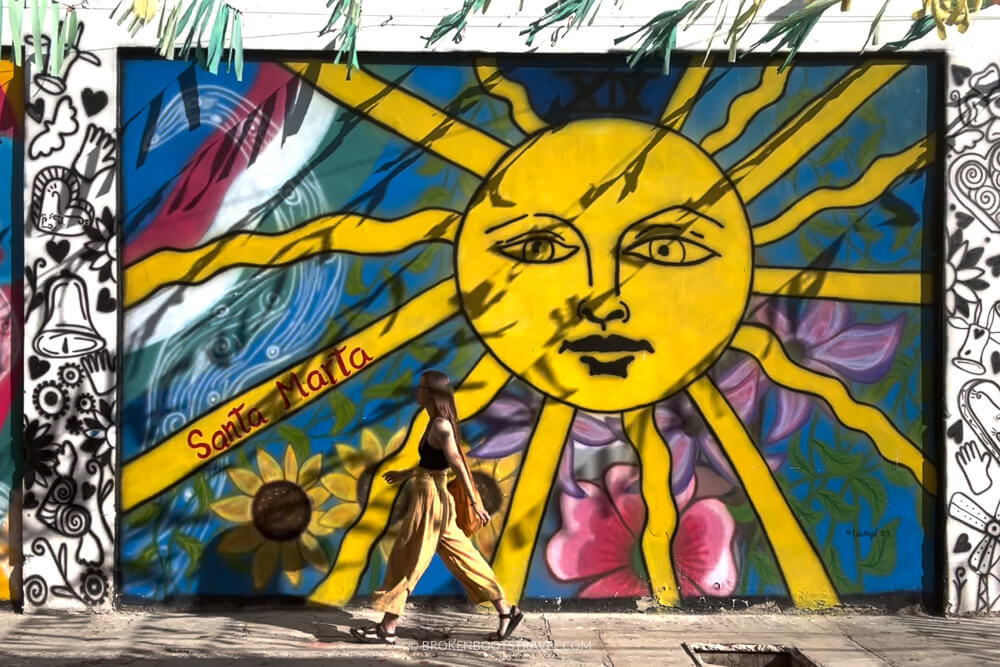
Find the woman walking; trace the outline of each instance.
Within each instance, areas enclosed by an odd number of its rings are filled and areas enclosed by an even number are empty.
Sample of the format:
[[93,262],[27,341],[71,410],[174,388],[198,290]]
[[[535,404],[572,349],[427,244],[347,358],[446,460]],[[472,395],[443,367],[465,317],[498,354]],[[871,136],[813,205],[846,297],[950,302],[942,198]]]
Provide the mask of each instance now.
[[432,370],[422,373],[417,390],[417,403],[428,412],[429,423],[417,448],[420,456],[418,468],[384,473],[383,478],[391,484],[412,480],[411,499],[399,533],[388,559],[386,575],[381,588],[374,594],[373,607],[385,613],[380,623],[373,626],[352,628],[351,633],[356,639],[366,642],[395,643],[395,629],[406,602],[436,551],[450,571],[461,582],[473,604],[490,601],[500,614],[499,628],[488,637],[492,640],[502,640],[508,637],[523,619],[523,612],[515,605],[508,605],[497,578],[484,558],[457,524],[455,501],[446,486],[449,467],[453,470],[469,498],[475,501],[474,512],[483,526],[490,518],[475,491],[473,480],[460,450],[458,416],[451,385],[446,374]]

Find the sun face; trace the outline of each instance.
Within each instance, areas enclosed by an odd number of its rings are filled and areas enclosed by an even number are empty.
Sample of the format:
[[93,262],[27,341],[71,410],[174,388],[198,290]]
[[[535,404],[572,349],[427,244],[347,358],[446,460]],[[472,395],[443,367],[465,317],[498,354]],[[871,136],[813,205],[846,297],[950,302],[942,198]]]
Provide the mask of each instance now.
[[752,274],[750,229],[741,201],[723,171],[694,144],[672,130],[620,118],[577,121],[539,134],[511,152],[488,176],[466,212],[457,236],[456,273],[465,314],[483,341],[507,368],[545,394],[590,411],[612,412],[650,404],[675,393],[705,371],[720,356],[739,325],[749,296]]

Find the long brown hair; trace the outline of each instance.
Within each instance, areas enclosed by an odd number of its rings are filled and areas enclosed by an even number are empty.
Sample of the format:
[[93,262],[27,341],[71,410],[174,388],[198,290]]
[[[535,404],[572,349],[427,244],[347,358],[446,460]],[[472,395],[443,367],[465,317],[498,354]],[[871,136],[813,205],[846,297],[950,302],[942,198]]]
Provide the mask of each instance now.
[[432,408],[430,418],[440,417],[448,420],[451,424],[457,446],[461,447],[461,439],[458,413],[454,398],[454,391],[447,375],[437,370],[427,370],[420,375],[423,386],[430,392]]

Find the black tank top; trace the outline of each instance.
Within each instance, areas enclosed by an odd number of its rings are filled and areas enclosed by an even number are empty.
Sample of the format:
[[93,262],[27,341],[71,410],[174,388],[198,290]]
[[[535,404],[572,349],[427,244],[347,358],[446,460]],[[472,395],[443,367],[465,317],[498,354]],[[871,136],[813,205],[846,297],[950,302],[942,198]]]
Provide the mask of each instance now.
[[424,469],[433,470],[444,470],[450,467],[443,451],[439,448],[434,447],[427,444],[428,435],[432,424],[429,424],[423,435],[418,447],[418,452],[420,456],[418,465]]

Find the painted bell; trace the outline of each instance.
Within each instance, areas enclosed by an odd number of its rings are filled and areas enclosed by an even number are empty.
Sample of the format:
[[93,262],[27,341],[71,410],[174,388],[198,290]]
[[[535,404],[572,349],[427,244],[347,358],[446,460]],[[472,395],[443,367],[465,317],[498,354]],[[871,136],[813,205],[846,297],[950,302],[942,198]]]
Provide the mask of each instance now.
[[34,340],[34,349],[38,354],[49,357],[62,358],[77,357],[101,349],[105,346],[105,342],[95,329],[91,320],[87,296],[86,286],[80,278],[70,275],[62,275],[53,279],[48,286],[45,320],[41,330]]

